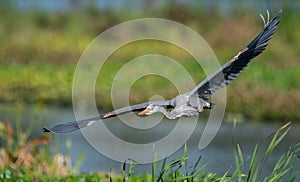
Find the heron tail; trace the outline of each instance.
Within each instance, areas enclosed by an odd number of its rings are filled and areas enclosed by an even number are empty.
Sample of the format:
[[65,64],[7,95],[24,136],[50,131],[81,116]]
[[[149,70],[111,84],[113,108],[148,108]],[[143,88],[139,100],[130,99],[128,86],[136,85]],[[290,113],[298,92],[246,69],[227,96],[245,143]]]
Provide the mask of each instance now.
[[202,108],[207,109],[213,109],[215,104],[213,103],[207,102],[205,106]]

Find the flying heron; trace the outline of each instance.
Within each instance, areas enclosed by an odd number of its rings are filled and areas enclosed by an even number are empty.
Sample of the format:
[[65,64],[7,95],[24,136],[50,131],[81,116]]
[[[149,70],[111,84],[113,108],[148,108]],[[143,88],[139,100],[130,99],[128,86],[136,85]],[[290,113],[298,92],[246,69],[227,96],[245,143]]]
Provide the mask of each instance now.
[[224,65],[212,73],[191,91],[187,93],[181,94],[170,100],[148,102],[126,107],[109,112],[105,114],[102,114],[96,117],[78,121],[73,121],[61,124],[58,124],[50,128],[43,128],[45,132],[64,133],[74,131],[92,124],[98,121],[124,114],[131,112],[139,112],[138,115],[150,115],[154,113],[159,112],[169,119],[175,119],[184,116],[194,116],[199,114],[205,109],[212,109],[215,104],[208,102],[209,97],[215,92],[229,84],[239,76],[240,74],[254,58],[264,51],[270,40],[277,29],[281,14],[281,10],[276,17],[270,20],[268,10],[267,13],[267,20],[260,13],[260,15],[264,23],[264,27],[261,33],[257,36],[241,51]]

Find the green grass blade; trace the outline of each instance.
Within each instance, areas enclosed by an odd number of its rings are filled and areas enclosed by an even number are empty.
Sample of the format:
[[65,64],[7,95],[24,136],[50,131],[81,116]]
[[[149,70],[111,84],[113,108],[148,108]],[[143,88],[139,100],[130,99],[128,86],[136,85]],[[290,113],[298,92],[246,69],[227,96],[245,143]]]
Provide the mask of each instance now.
[[267,150],[265,155],[265,159],[264,160],[266,161],[274,150],[286,135],[290,129],[289,127],[280,137],[277,138],[279,139],[275,139],[273,143],[270,144]]
[[112,167],[110,167],[109,176],[109,181],[112,182]]
[[191,175],[193,178],[199,175],[202,171],[208,164],[209,163],[206,163],[204,164],[199,168]]
[[194,174],[202,158],[202,156],[200,155],[193,166],[193,170],[192,170],[191,174]]
[[242,174],[241,169],[241,164],[239,160],[238,149],[237,150],[238,146],[237,148],[238,145],[236,145],[235,147],[234,145],[233,155],[234,153],[235,168],[236,166],[235,170],[232,175],[232,178],[237,177],[239,178],[241,175]]
[[[290,127],[287,127],[291,124],[289,123],[286,124],[277,130],[274,135],[265,153],[265,160],[264,158],[265,162],[269,157],[273,151],[278,145],[286,135],[290,129]],[[278,137],[278,136],[282,130],[283,130],[286,129],[281,135],[281,136]]]
[[224,182],[226,180],[227,182],[228,178],[228,174],[230,171],[230,169],[228,169],[223,175],[222,177],[218,179],[220,182]]
[[256,181],[257,173],[257,168],[258,170],[257,164],[259,155],[258,152],[258,145],[257,143],[252,153],[250,164],[250,168],[247,175],[247,180],[245,181],[249,182],[250,180],[255,181]]
[[86,154],[85,153],[81,153],[79,157],[78,157],[74,166],[72,170],[74,174],[75,173],[78,173],[80,169],[80,167],[82,164],[86,156]]
[[293,175],[293,170],[294,172],[295,165],[297,158],[295,154],[294,154],[292,158],[291,166],[292,168],[289,173],[288,178],[291,179]]
[[180,158],[173,160],[170,164],[166,165],[166,167],[162,170],[161,171],[157,181],[163,180],[164,175],[165,175],[173,168],[177,166],[177,167],[181,167],[183,162],[187,159],[184,157],[180,157]]
[[184,150],[183,157],[185,158],[184,163],[186,173],[188,173],[188,157],[187,144],[184,145]]
[[164,158],[161,168],[158,179],[156,180],[158,181],[162,180],[162,176],[164,175],[164,171],[166,167],[165,168],[166,164],[167,157],[165,158]]
[[157,157],[155,153],[154,156],[154,160],[152,164],[152,182],[154,182],[156,177],[157,163]]
[[122,182],[126,182],[126,160],[125,160],[122,165]]
[[244,165],[244,158],[239,144],[237,144],[238,155],[239,157],[240,163],[243,171]]

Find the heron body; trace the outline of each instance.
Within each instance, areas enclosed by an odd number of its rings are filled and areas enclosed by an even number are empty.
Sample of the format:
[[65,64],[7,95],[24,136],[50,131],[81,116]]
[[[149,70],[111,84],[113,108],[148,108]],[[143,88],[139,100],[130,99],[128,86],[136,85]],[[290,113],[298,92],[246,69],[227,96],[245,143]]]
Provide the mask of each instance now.
[[175,119],[184,116],[188,117],[193,116],[199,115],[199,112],[202,112],[204,107],[210,106],[210,103],[209,103],[198,97],[191,97],[191,95],[187,94],[181,94],[171,100],[171,104],[174,108],[169,111],[167,111],[165,107],[159,106],[152,104],[151,104],[143,111],[138,114],[141,115],[148,115],[152,114],[156,112],[159,112],[163,114],[169,119]]
[[281,11],[271,20],[269,20],[269,14],[267,10],[268,17],[266,21],[263,16],[261,16],[265,25],[262,31],[241,51],[221,67],[209,75],[191,91],[187,93],[181,94],[170,100],[157,101],[153,101],[139,104],[118,109],[96,117],[78,121],[73,121],[66,123],[58,124],[50,128],[44,128],[45,133],[46,132],[65,133],[77,130],[81,128],[89,126],[98,121],[100,121],[130,112],[139,112],[139,115],[150,115],[154,113],[159,112],[169,119],[174,119],[185,116],[189,117],[198,115],[205,109],[212,109],[215,104],[208,102],[208,100],[212,94],[229,84],[238,77],[245,68],[251,63],[254,58],[263,52],[266,48],[270,39],[271,39],[278,27],[279,20],[281,15]]
[[199,114],[198,110],[190,106],[186,105],[181,105],[177,107],[176,107],[170,111],[167,111],[164,107],[158,106],[153,105],[151,104],[143,111],[138,114],[143,115],[149,115],[158,112],[162,113],[165,116],[169,119],[176,119],[183,116],[189,117],[190,116],[195,116]]

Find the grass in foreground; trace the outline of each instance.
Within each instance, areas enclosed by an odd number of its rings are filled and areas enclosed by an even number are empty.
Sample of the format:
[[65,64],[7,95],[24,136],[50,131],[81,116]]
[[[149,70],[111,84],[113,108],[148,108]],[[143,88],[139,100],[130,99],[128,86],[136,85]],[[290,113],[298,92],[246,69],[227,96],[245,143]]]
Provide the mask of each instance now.
[[300,172],[295,169],[295,165],[299,160],[300,143],[290,147],[290,149],[279,158],[271,173],[266,175],[264,172],[264,166],[278,145],[284,138],[290,129],[289,124],[284,125],[275,132],[266,150],[262,151],[260,146],[256,144],[251,156],[247,157],[244,156],[240,147],[233,139],[234,147],[235,168],[227,171],[221,176],[218,176],[214,173],[208,173],[203,171],[207,164],[199,165],[201,160],[201,155],[193,165],[188,164],[188,158],[187,149],[185,145],[183,156],[168,163],[165,158],[160,168],[155,160],[152,165],[152,174],[146,174],[136,175],[133,173],[136,162],[129,160],[123,164],[123,174],[105,173],[102,172],[89,174],[77,174],[76,170],[71,168],[69,156],[58,153],[51,155],[47,144],[50,138],[46,137],[37,138],[33,140],[29,139],[30,130],[22,131],[17,126],[16,133],[8,120],[0,123],[0,140],[1,144],[0,155],[0,181],[93,181],[184,181],[269,181],[295,181]]

